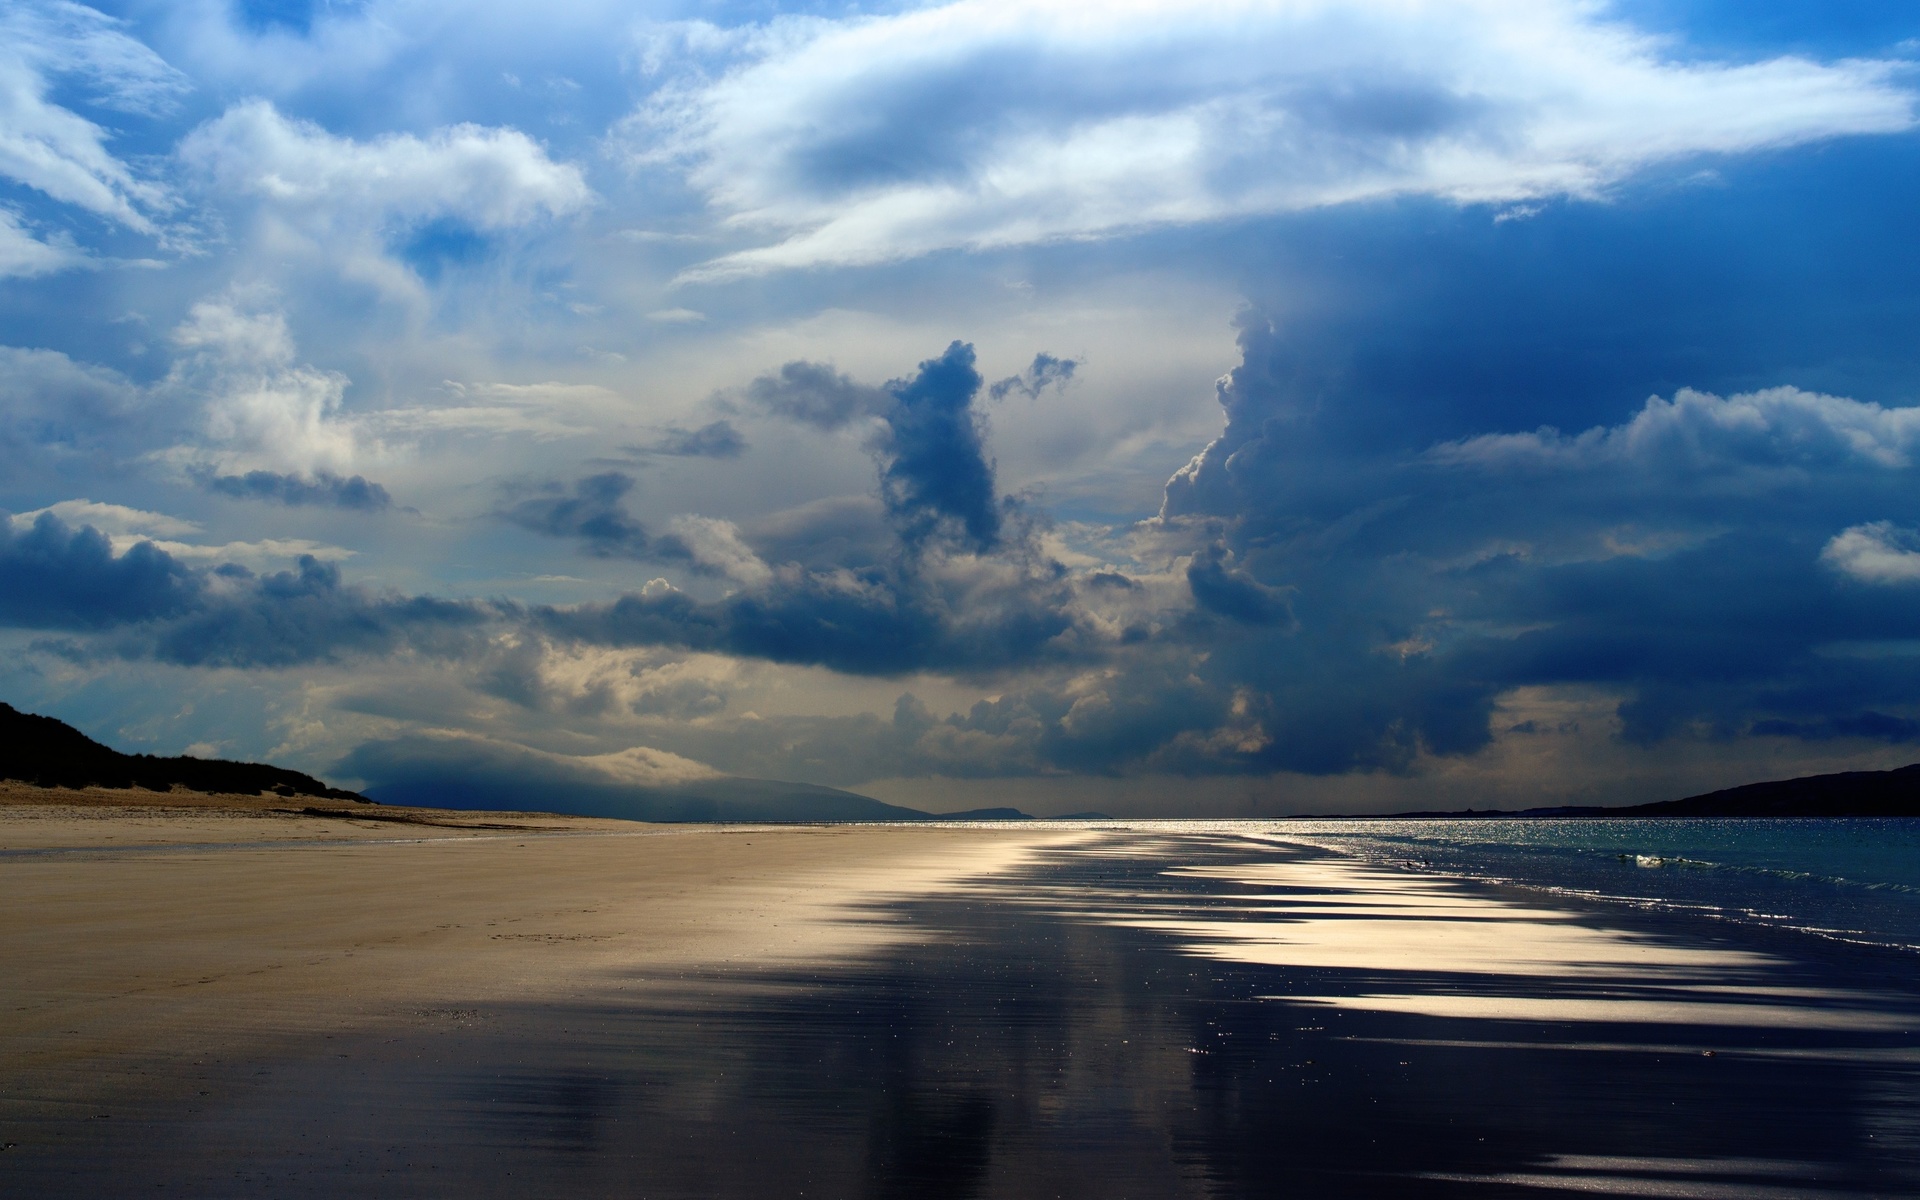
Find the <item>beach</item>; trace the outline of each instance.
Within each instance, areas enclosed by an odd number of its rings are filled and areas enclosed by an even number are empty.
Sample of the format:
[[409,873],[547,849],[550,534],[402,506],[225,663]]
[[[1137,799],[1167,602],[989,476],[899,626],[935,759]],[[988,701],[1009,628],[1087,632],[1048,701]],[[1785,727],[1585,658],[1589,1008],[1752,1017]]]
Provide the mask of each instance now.
[[986,823],[950,826],[653,826],[526,814],[307,814],[287,805],[130,806],[75,800],[0,805],[0,884],[9,924],[0,1061],[9,1194],[732,1195],[1899,1195],[1920,1187],[1920,996],[1910,955],[1433,873],[1341,852],[1269,823]]

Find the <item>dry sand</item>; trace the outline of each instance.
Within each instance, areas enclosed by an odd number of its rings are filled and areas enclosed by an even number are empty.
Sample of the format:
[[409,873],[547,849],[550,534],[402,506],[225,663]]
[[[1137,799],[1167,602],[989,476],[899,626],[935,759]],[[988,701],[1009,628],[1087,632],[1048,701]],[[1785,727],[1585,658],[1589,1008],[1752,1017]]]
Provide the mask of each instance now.
[[122,1101],[153,1103],[185,1094],[206,1062],[271,1061],[283,1045],[373,1028],[456,1020],[473,1004],[565,998],[606,983],[611,971],[841,956],[899,935],[899,928],[861,911],[862,899],[904,893],[995,870],[1072,833],[1005,828],[659,826],[547,815],[400,810],[296,799],[40,789],[9,785],[0,794],[0,889],[6,920],[6,969],[0,973],[0,1121],[10,1125],[84,1118]]

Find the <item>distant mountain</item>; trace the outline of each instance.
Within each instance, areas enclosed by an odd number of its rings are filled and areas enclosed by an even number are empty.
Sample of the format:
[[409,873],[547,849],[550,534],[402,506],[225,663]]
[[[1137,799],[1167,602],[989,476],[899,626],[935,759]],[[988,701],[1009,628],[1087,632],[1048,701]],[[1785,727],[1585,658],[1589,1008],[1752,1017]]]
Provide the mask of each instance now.
[[246,794],[271,793],[291,797],[318,797],[365,802],[365,796],[334,788],[308,775],[269,765],[190,757],[161,757],[123,754],[93,740],[58,719],[22,712],[0,701],[0,777],[47,787],[143,788],[163,792],[175,786],[192,792]]
[[723,775],[695,762],[660,752],[639,749],[613,754],[574,757],[466,734],[406,735],[361,745],[341,763],[340,773],[367,780],[366,794],[383,803],[433,808],[548,812],[654,822],[723,822],[790,823],[838,821],[1021,820],[1028,816],[1011,807],[935,815],[827,786]]
[[364,794],[334,788],[308,775],[270,765],[194,758],[123,754],[93,740],[58,719],[22,712],[0,701],[0,778],[49,787],[143,788],[161,793],[175,787],[195,792],[318,798],[442,809],[546,812],[653,822],[733,822],[778,823],[840,821],[1025,820],[1030,816],[1011,807],[935,815],[826,786],[713,774],[643,783],[612,778],[575,760],[474,738],[415,738],[368,744],[347,758],[349,773],[378,781]]
[[1892,770],[1837,773],[1744,785],[1677,800],[1622,807],[1564,806],[1517,810],[1476,810],[1395,814],[1407,818],[1805,818],[1920,817],[1920,763]]
[[930,814],[824,786],[728,776],[657,786],[447,772],[369,786],[367,793],[380,803],[443,809],[546,812],[650,822],[727,822],[782,823],[826,821],[917,821],[933,819]]

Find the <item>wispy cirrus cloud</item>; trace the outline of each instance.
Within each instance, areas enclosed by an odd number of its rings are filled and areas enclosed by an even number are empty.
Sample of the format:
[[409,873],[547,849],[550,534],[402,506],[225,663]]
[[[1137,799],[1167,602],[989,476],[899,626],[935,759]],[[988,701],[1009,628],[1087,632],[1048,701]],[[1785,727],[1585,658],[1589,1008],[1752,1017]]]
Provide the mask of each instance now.
[[728,67],[663,87],[627,123],[626,140],[638,162],[677,166],[733,228],[766,241],[690,269],[685,278],[715,280],[788,268],[889,262],[945,249],[1011,246],[1406,196],[1492,204],[1600,195],[1651,164],[1911,128],[1915,101],[1890,61],[1823,62],[1788,56],[1747,63],[1676,61],[1662,43],[1577,0],[1367,0],[1363,3],[1263,0],[1197,5],[1178,0],[1144,0],[1119,6],[1072,0],[961,0],[886,16],[777,22],[761,36],[707,39]]
[[[92,106],[146,116],[168,109],[190,86],[187,79],[144,45],[122,31],[120,22],[84,5],[56,1],[51,3],[17,3],[0,12],[0,177],[115,226],[149,235],[162,233],[157,220],[174,205],[175,197],[163,182],[131,165],[108,148],[112,131],[51,98],[57,83],[75,83]],[[88,256],[62,235],[41,235],[24,223],[19,214],[0,209],[0,277],[41,275],[86,262]]]

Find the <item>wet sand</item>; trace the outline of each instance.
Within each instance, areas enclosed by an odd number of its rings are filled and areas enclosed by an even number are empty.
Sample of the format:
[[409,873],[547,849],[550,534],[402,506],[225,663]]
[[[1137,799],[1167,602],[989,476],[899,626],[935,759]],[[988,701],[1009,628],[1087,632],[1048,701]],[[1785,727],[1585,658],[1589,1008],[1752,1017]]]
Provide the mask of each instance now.
[[658,826],[548,815],[379,810],[315,817],[282,800],[13,789],[0,805],[0,879],[7,929],[0,998],[0,1135],[8,1147],[0,1175],[18,1175],[31,1159],[59,1155],[61,1142],[98,1147],[106,1120],[165,1121],[198,1108],[210,1076],[234,1076],[312,1054],[316,1042],[465,1022],[479,1005],[556,1003],[604,985],[615,967],[656,971],[829,960],[872,949],[898,934],[885,920],[846,919],[869,894],[900,895],[1005,867],[1030,846],[1063,840],[1059,832],[833,827]]
[[0,998],[13,1018],[0,1035],[2,1178],[21,1194],[731,1196],[1711,1195],[1753,1197],[1911,1194],[1920,1183],[1920,992],[1908,957],[1628,912],[1378,867],[1247,832],[1146,827],[662,827],[504,815],[448,818],[524,829],[397,828],[343,817],[0,809],[0,877],[11,933]]

